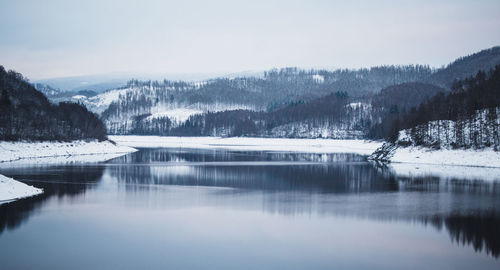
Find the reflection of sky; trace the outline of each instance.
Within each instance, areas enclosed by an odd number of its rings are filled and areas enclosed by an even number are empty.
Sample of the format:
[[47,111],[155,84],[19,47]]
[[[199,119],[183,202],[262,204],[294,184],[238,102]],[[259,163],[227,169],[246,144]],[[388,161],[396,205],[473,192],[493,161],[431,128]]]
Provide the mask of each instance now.
[[500,27],[500,2],[495,0],[469,1],[398,1],[394,0],[376,1],[300,1],[296,0],[258,1],[202,0],[174,1],[91,0],[83,1],[48,0],[15,1],[0,0],[0,58],[6,67],[16,69],[31,78],[54,77],[113,72],[175,73],[184,72],[233,72],[287,66],[320,67],[364,67],[373,65],[414,63],[441,66],[456,58],[500,43],[500,36],[494,35]]

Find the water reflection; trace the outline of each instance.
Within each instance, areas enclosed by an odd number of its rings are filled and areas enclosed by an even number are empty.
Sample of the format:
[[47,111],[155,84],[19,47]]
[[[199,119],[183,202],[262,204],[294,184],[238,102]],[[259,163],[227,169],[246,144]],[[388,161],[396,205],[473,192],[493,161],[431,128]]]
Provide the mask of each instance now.
[[5,229],[15,229],[21,225],[32,215],[37,212],[49,198],[55,198],[73,197],[84,193],[88,188],[92,188],[102,176],[104,171],[104,167],[72,166],[60,166],[47,166],[23,167],[21,170],[17,165],[13,168],[3,168],[0,173],[7,176],[26,183],[43,189],[44,193],[37,196],[0,205],[0,236]]
[[500,253],[500,234],[498,230],[500,227],[500,218],[498,217],[498,213],[492,212],[484,213],[464,216],[459,214],[454,214],[447,216],[436,216],[422,219],[422,223],[431,225],[440,230],[445,228],[449,234],[452,242],[462,245],[469,245],[473,247],[476,252],[485,252],[489,255],[499,259]]
[[394,178],[383,176],[369,164],[365,162],[365,158],[361,156],[352,154],[338,154],[334,155],[302,153],[248,152],[238,152],[215,150],[204,150],[184,151],[164,149],[144,150],[111,161],[108,163],[121,166],[108,166],[110,174],[117,177],[118,181],[130,184],[179,185],[190,186],[211,186],[258,190],[290,191],[316,193],[376,192],[393,191],[397,190],[397,184]]
[[141,149],[141,151],[137,152],[108,161],[109,164],[136,163],[157,164],[155,163],[165,164],[171,162],[205,162],[219,162],[228,161],[232,162],[255,161],[263,162],[268,161],[314,162],[340,162],[344,161],[359,162],[365,162],[366,158],[359,155],[346,153],[332,154],[301,153],[285,152],[234,151],[199,149],[177,149],[162,148],[158,149]]
[[[91,199],[78,197],[87,192],[103,190],[104,184],[118,188],[112,192],[135,196],[125,198],[139,204],[143,202],[156,202],[155,207],[170,207],[192,203],[200,206],[225,207],[263,211],[267,213],[291,216],[303,215],[338,216],[379,221],[401,221],[431,226],[439,230],[445,229],[453,243],[471,246],[478,253],[484,252],[497,259],[500,254],[500,187],[499,182],[426,174],[399,175],[393,169],[368,163],[364,157],[351,154],[310,154],[208,150],[144,149],[140,151],[99,164],[88,165],[17,167],[3,166],[0,170],[1,174],[44,188],[45,193],[40,196],[0,206],[0,234],[7,229],[15,229],[37,212],[50,198],[74,197],[84,201]],[[187,187],[181,191],[172,187]],[[116,198],[104,198],[110,202]]]
[[[242,191],[264,191],[262,198],[262,209],[268,212],[289,215],[318,213],[322,215],[340,215],[381,220],[403,220],[411,222],[431,223],[437,228],[446,228],[453,242],[472,245],[477,252],[485,251],[498,259],[499,254],[500,238],[496,228],[500,228],[500,182],[464,179],[439,175],[398,175],[390,168],[382,167],[364,162],[364,157],[350,154],[327,155],[323,154],[304,154],[257,152],[237,152],[208,150],[186,151],[159,149],[139,152],[112,161],[111,164],[130,164],[126,166],[113,166],[108,168],[111,175],[115,176],[119,183],[127,184],[128,189],[135,189],[137,184],[225,187],[232,188],[218,195],[235,197],[240,196]],[[207,164],[185,165],[186,162],[200,162],[215,163],[215,165]],[[292,161],[297,163],[281,165],[275,161]],[[257,164],[237,164],[250,161],[261,161]],[[232,200],[232,205],[238,205],[238,201]],[[247,199],[239,204],[248,204]],[[142,166],[142,164],[152,164],[152,166]]]

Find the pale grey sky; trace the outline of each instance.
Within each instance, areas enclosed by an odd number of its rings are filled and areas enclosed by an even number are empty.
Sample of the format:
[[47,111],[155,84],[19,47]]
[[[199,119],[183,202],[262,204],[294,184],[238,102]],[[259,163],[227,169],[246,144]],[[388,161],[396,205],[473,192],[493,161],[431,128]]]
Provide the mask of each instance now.
[[388,64],[429,64],[438,68],[458,57],[500,44],[500,0],[469,1],[455,0],[431,0],[333,1],[256,0],[242,1],[216,0],[212,1],[190,0],[175,1],[87,0],[83,1],[61,0],[0,0],[0,65],[19,71],[31,79],[35,79],[117,72],[154,73],[213,73],[268,69],[273,67],[296,66],[307,68],[354,68]]

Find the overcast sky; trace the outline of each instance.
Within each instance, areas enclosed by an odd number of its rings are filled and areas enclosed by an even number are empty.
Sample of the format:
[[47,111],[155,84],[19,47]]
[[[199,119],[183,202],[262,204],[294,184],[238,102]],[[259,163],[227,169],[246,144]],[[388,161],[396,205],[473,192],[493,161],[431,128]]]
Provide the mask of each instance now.
[[500,44],[500,0],[452,1],[421,0],[417,1],[392,0],[384,1],[285,1],[259,0],[237,1],[221,0],[211,1],[181,0],[172,1],[136,0],[80,0],[0,0],[0,64],[9,69],[15,69],[31,79],[119,72],[164,73],[213,73],[268,69],[274,67],[297,66],[307,68],[354,68],[388,64],[429,64],[437,68],[458,57]]

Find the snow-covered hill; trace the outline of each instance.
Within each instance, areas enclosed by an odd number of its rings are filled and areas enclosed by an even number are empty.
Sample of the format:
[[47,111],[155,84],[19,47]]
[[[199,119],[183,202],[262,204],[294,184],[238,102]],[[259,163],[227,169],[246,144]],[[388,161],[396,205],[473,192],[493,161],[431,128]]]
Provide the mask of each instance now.
[[379,90],[394,83],[421,80],[429,76],[432,72],[429,68],[421,66],[407,66],[403,67],[389,66],[368,69],[327,71],[323,70],[302,70],[295,68],[276,69],[266,72],[263,77],[243,77],[221,78],[197,82],[173,81],[129,81],[126,86],[110,90],[91,97],[75,96],[68,98],[72,101],[83,103],[91,110],[101,115],[110,133],[126,134],[133,131],[134,127],[151,125],[170,126],[178,126],[184,123],[190,116],[211,112],[219,112],[235,110],[272,111],[294,104],[316,99],[340,91],[345,91],[347,95],[358,95],[363,92],[371,92]]
[[446,120],[431,121],[423,125],[420,125],[410,129],[401,130],[398,139],[395,143],[386,143],[374,152],[369,159],[394,162],[451,165],[460,165],[490,167],[500,167],[499,134],[500,136],[500,107],[493,109],[487,109],[479,110],[472,116],[465,120],[460,120],[456,121]]

